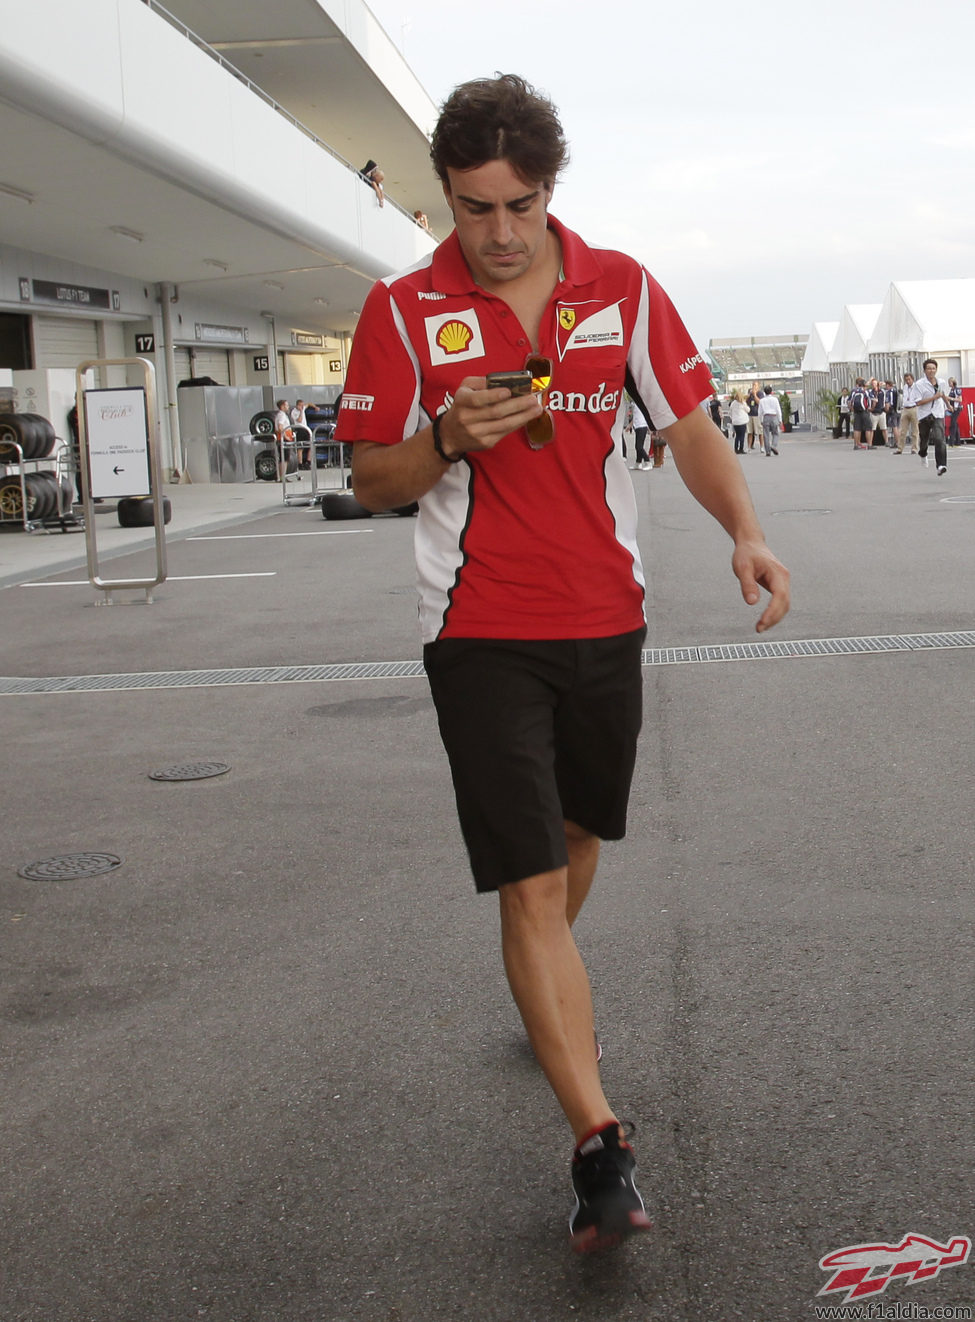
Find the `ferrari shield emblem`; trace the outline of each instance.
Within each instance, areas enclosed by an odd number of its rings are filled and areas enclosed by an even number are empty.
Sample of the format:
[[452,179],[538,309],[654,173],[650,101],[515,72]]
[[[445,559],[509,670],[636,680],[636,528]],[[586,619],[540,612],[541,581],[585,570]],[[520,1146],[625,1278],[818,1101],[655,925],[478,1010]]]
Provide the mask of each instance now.
[[567,331],[571,331],[575,324],[576,320],[576,314],[573,308],[566,307],[559,308],[559,323],[562,328]]

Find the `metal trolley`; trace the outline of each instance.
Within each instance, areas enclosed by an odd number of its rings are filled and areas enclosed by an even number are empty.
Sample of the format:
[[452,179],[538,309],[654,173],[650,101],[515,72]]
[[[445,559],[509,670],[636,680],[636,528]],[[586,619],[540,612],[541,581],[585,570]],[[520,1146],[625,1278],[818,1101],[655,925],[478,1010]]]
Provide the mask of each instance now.
[[68,443],[52,435],[53,447],[50,438],[42,445],[46,453],[37,455],[24,444],[24,438],[16,439],[8,431],[0,430],[0,523],[17,523],[27,532],[80,531],[85,528],[83,516],[74,509],[74,488],[77,465],[76,453]]

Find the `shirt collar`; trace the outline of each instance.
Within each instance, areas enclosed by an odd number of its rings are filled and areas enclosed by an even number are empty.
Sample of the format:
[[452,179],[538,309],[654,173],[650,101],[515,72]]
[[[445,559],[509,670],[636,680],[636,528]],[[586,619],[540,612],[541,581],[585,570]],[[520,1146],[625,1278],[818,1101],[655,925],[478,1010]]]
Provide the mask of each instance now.
[[[549,214],[547,220],[548,226],[558,237],[562,250],[562,284],[572,286],[585,286],[597,280],[603,272],[596,253],[580,237]],[[431,269],[431,283],[436,291],[449,294],[465,294],[478,289],[462,252],[456,229],[434,251]]]

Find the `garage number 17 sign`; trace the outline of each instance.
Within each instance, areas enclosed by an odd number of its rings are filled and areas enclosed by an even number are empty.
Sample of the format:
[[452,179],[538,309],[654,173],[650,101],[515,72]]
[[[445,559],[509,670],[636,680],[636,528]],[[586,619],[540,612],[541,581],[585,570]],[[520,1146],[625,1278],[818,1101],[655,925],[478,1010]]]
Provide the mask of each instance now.
[[145,389],[140,388],[116,388],[85,391],[85,415],[92,497],[120,497],[150,494],[147,409]]

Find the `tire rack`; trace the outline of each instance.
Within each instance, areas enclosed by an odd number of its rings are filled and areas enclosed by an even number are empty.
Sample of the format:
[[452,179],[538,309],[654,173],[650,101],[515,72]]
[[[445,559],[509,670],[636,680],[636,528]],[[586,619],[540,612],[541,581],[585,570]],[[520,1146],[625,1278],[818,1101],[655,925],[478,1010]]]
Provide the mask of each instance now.
[[[0,451],[0,467],[8,476],[13,469],[19,480],[21,499],[21,516],[11,516],[0,506],[0,523],[20,523],[26,532],[82,531],[85,525],[83,517],[74,511],[71,493],[76,469],[70,445],[57,438],[54,451],[43,458],[26,459],[21,445],[14,441],[6,441]],[[33,520],[28,513],[29,502],[27,480],[28,473],[51,472],[51,462],[57,486],[57,513]],[[17,457],[8,457],[11,452]]]
[[[280,442],[272,435],[268,440],[284,470],[284,479],[281,483],[283,503],[288,506],[297,505],[315,505],[320,503],[323,489],[319,490],[317,456],[319,448],[324,449],[326,453],[324,468],[337,467],[340,475],[340,488],[344,489],[346,485],[346,467],[344,461],[344,444],[334,441],[334,426],[327,430],[328,424],[321,424],[306,429],[311,433],[311,441],[297,439]],[[301,482],[305,471],[300,468],[300,452],[308,448],[310,456],[310,490],[288,492],[289,479]],[[339,459],[337,465],[332,465],[329,460],[329,451],[334,451]],[[295,466],[293,471],[288,470],[293,459]]]

